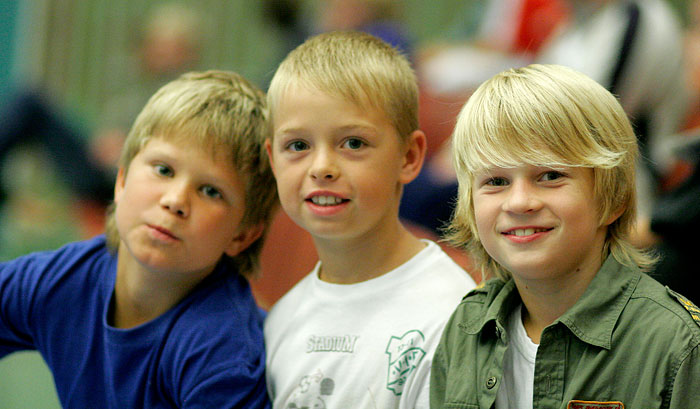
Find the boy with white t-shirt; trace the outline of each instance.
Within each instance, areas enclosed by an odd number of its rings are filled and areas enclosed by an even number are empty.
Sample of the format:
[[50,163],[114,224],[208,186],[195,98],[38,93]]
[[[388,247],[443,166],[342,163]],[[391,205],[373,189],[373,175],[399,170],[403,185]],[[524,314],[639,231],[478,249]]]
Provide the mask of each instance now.
[[273,307],[265,323],[268,385],[274,407],[427,408],[429,374],[434,351],[447,318],[464,294],[475,286],[474,281],[433,242],[417,238],[402,226],[397,214],[403,185],[414,179],[420,171],[426,151],[426,138],[417,125],[417,88],[415,76],[407,60],[389,45],[368,34],[336,31],[315,36],[290,53],[277,70],[268,92],[273,124],[273,138],[266,144],[279,190],[282,207],[293,220],[312,235],[320,260],[314,269]]

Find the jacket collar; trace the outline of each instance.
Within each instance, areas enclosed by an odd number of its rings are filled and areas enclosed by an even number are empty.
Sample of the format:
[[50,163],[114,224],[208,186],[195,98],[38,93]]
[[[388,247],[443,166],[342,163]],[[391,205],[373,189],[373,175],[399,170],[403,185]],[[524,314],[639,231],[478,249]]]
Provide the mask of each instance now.
[[[628,302],[641,277],[639,270],[623,266],[611,256],[608,257],[579,300],[552,325],[564,325],[583,342],[609,349],[611,345],[614,328],[625,306]],[[495,334],[503,338],[505,324],[511,312],[521,301],[513,280],[505,282],[495,279],[486,283],[484,287],[474,291],[486,293],[481,314],[469,314],[473,319],[463,323],[462,327],[467,333],[474,334],[484,331],[485,328],[495,326]]]
[[[464,300],[469,300],[471,295],[475,303],[471,303],[467,308],[473,308],[473,312],[466,314],[467,320],[461,323],[460,327],[467,333],[472,335],[482,332],[489,334],[493,334],[505,342],[505,324],[510,313],[521,301],[513,280],[512,279],[505,282],[499,279],[491,279],[482,286],[472,291]],[[491,332],[492,328],[496,331]],[[486,327],[490,329],[485,331]]]
[[641,277],[641,272],[636,268],[625,267],[609,255],[603,265],[579,300],[552,325],[556,325],[559,321],[582,341],[594,345],[607,349],[611,348],[613,332],[622,312],[629,301]]

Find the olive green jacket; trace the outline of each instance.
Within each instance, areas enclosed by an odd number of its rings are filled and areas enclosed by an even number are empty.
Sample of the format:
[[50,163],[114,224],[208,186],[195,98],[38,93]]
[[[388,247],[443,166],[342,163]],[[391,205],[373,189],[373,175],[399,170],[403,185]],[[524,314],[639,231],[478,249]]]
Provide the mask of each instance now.
[[[619,408],[634,409],[669,408],[679,409],[700,408],[700,309],[640,271],[622,266],[613,257],[609,257],[576,304],[543,331],[536,358],[533,400],[533,409]],[[430,397],[431,409],[454,408],[492,408],[503,376],[503,359],[509,338],[505,329],[508,316],[521,301],[513,281],[490,280],[484,286],[469,293],[460,304],[447,324],[434,358],[431,374]]]

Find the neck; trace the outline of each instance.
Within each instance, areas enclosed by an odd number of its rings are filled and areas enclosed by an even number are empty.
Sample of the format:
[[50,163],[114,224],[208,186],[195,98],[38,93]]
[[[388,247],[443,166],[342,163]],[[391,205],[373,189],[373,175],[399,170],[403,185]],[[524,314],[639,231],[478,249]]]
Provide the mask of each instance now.
[[539,345],[542,331],[560,317],[574,305],[583,294],[599,270],[601,263],[598,263],[596,267],[551,280],[532,280],[514,279],[523,303],[523,324],[528,335],[534,343]]
[[121,256],[118,262],[114,296],[113,312],[110,318],[112,325],[117,328],[131,328],[143,324],[160,316],[174,306],[188,294],[201,280],[177,281],[173,280],[167,272],[155,273],[147,270],[135,261],[127,262]]
[[321,264],[320,278],[324,281],[339,284],[350,284],[365,281],[382,275],[398,267],[407,261],[424,248],[425,244],[405,229],[398,220],[395,225],[381,232],[372,232],[357,238],[340,240],[314,238],[314,240]]
[[533,291],[528,291],[526,295],[520,292],[523,300],[523,310],[522,317],[523,325],[529,337],[535,344],[539,344],[543,330],[568,310],[576,302],[570,300],[574,296],[569,292],[565,292],[561,294],[550,294],[546,297],[540,298]]

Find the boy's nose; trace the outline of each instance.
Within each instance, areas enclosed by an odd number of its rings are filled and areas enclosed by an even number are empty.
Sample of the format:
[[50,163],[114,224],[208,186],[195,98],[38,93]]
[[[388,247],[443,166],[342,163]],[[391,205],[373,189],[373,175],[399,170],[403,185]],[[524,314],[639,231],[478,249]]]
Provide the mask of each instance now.
[[330,181],[334,180],[338,177],[339,173],[338,167],[336,165],[332,154],[327,152],[320,151],[315,154],[309,172],[312,179]]
[[503,208],[505,211],[517,213],[527,213],[537,210],[541,207],[541,203],[537,196],[533,186],[531,186],[528,182],[520,181],[514,181],[510,186],[507,197],[503,204]]
[[187,217],[189,214],[189,202],[187,190],[187,187],[182,184],[175,184],[173,183],[162,196],[160,202],[161,206],[165,209],[180,217]]

